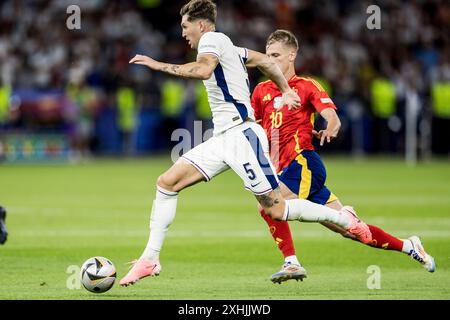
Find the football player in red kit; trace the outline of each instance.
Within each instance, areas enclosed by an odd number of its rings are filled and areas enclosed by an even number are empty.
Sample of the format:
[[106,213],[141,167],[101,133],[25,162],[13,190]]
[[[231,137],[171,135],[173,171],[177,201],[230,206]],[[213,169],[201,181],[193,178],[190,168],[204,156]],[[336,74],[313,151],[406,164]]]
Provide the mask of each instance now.
[[[253,93],[251,102],[255,112],[255,117],[265,130],[269,139],[271,160],[277,168],[282,194],[287,199],[301,198],[339,210],[344,209],[356,214],[353,208],[349,206],[343,206],[337,197],[325,186],[326,176],[326,170],[319,156],[314,150],[312,140],[314,136],[320,140],[320,145],[331,142],[337,135],[340,128],[340,121],[336,112],[336,107],[327,93],[318,82],[311,78],[296,76],[294,63],[299,49],[298,40],[291,32],[284,30],[277,30],[268,37],[266,47],[266,53],[280,68],[289,84],[298,94],[301,99],[301,107],[289,110],[286,106],[281,105],[281,94],[275,83],[269,80],[258,84]],[[285,258],[285,262],[279,272],[272,275],[271,280],[279,283],[291,279],[301,280],[306,276],[306,272],[297,259],[288,223],[284,221],[274,221],[264,211],[260,206],[260,213],[269,226],[272,235]],[[431,273],[436,269],[433,257],[427,254],[417,236],[412,236],[407,239],[400,239],[389,234],[374,225],[368,225],[372,236],[371,241],[364,243],[373,247],[404,252],[419,262]],[[324,130],[314,131],[314,118],[317,111],[327,122],[327,126]],[[327,222],[321,222],[328,228],[354,240],[358,240],[342,228]]]

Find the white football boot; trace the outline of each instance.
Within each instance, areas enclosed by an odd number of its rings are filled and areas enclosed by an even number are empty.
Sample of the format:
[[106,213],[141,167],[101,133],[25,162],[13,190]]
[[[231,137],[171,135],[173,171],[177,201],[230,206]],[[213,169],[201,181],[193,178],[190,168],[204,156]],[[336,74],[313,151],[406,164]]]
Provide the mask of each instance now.
[[425,252],[424,248],[418,236],[412,236],[407,239],[412,243],[413,248],[410,252],[409,254],[411,258],[421,263],[425,269],[429,272],[434,272],[436,267],[435,262],[433,257]]
[[284,264],[283,265],[280,271],[272,275],[270,280],[275,283],[282,284],[280,283],[291,279],[292,279],[304,281],[302,280],[307,277],[306,272],[306,270],[299,264],[294,264],[289,262]]

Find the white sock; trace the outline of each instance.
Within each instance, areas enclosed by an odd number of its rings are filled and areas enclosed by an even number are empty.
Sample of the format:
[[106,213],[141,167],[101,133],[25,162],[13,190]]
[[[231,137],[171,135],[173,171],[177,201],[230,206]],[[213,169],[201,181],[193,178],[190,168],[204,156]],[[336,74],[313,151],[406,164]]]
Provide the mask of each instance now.
[[411,251],[412,250],[414,249],[412,243],[409,239],[401,239],[403,240],[403,244],[402,251],[403,252],[409,255]]
[[301,265],[296,256],[297,255],[293,255],[291,256],[285,257],[285,263],[296,264]]
[[331,222],[346,229],[347,229],[351,221],[349,217],[343,214],[338,211],[325,206],[314,203],[308,200],[300,199],[293,199],[291,200],[286,200],[286,205],[283,220],[291,221],[292,220],[297,220],[303,222]]
[[150,221],[150,236],[146,247],[141,257],[153,261],[159,259],[159,255],[167,232],[170,225],[173,221],[175,217],[177,204],[177,197],[178,193],[169,191],[157,186],[156,198],[153,202],[152,211]]

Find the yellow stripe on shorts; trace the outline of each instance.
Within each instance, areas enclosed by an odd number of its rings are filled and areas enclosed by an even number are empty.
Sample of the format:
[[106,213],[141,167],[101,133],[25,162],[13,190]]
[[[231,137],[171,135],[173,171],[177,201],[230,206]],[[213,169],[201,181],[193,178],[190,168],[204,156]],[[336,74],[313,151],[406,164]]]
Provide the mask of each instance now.
[[312,174],[308,167],[306,158],[301,154],[299,154],[296,158],[297,162],[302,166],[301,177],[299,192],[299,198],[302,199],[306,199],[309,197],[312,179]]
[[338,197],[334,194],[331,192],[330,191],[330,196],[326,203],[327,204],[328,204],[334,201],[338,200]]

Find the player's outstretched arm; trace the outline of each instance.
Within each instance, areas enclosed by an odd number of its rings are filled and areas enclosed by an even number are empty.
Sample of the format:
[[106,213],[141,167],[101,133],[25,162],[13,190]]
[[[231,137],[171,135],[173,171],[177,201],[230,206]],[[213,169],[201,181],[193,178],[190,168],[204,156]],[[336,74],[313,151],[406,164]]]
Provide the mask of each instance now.
[[320,144],[322,147],[326,140],[329,144],[332,139],[336,138],[341,127],[341,123],[339,118],[335,110],[331,108],[326,108],[320,113],[322,117],[324,117],[327,122],[327,128],[318,132],[315,130],[313,130],[313,135],[318,139],[320,139]]
[[283,74],[279,68],[275,63],[270,60],[268,56],[259,52],[251,50],[248,50],[248,57],[246,63],[247,67],[256,67],[273,81],[278,87],[283,95],[283,101],[282,105],[287,105],[289,109],[296,108],[301,106],[299,97],[296,92],[289,87],[288,83]]
[[170,64],[161,62],[155,60],[150,57],[143,55],[137,55],[130,60],[129,64],[138,64],[146,66],[151,69],[157,71],[161,71],[173,75],[181,77],[205,80],[209,79],[214,71],[219,61],[217,57],[208,54],[204,54],[199,56],[196,62],[189,63],[181,65]]

